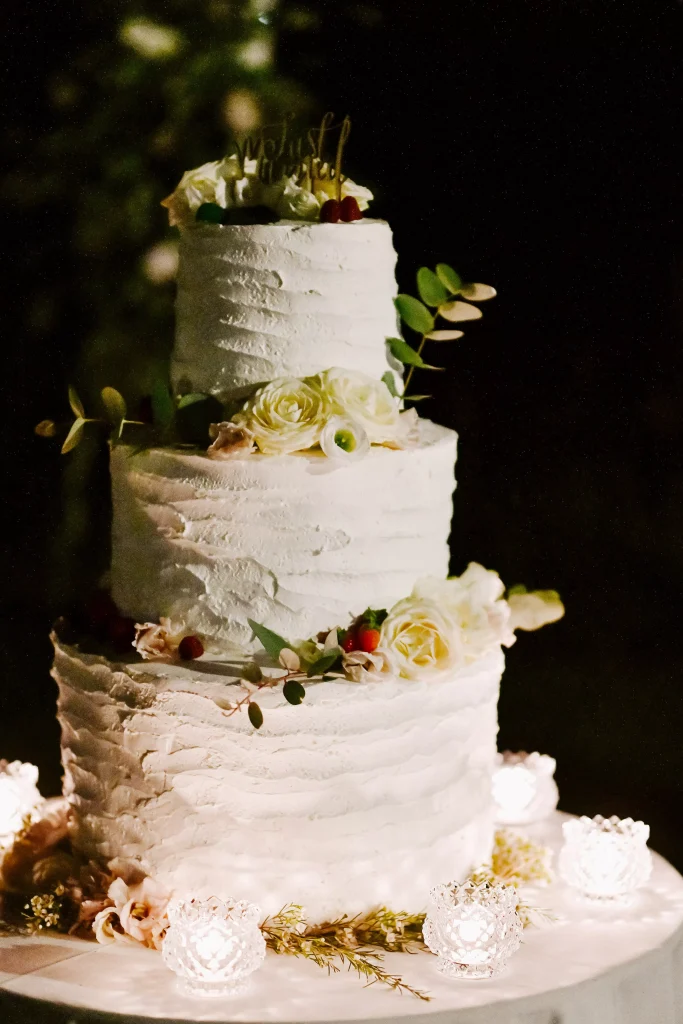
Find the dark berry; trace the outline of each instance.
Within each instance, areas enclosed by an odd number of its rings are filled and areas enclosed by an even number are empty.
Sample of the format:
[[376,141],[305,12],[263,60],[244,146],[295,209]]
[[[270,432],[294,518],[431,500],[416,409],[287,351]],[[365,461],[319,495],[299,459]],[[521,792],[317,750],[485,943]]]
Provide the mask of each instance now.
[[357,649],[357,638],[354,629],[349,629],[342,641],[341,646],[345,653],[348,653]]
[[320,215],[321,222],[326,223],[336,223],[340,221],[341,217],[341,203],[333,198],[325,202],[321,208]]
[[219,205],[212,203],[203,203],[198,208],[195,215],[196,221],[201,222],[215,224],[221,223],[224,211]]
[[199,637],[193,635],[189,635],[182,638],[178,648],[178,653],[181,659],[186,660],[195,660],[201,657],[204,653],[204,647]]
[[351,196],[346,196],[341,202],[340,216],[343,221],[349,222],[362,219],[362,213],[355,197]]

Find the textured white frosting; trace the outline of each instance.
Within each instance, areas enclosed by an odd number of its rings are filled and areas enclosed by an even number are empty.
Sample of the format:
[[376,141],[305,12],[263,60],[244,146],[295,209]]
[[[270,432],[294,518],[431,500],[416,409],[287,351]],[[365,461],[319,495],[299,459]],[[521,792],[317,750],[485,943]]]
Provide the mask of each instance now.
[[341,467],[314,453],[279,456],[254,455],[223,461],[177,450],[157,449],[135,455],[122,446],[111,449],[113,512],[111,583],[113,599],[124,613],[145,622],[166,615],[193,630],[231,645],[247,645],[252,635],[246,617],[262,622],[291,639],[303,639],[348,620],[368,607],[387,607],[409,594],[416,580],[426,575],[446,577],[457,435],[446,429],[422,420],[420,447],[399,451],[374,446],[365,458]]
[[392,302],[397,290],[394,275],[396,256],[388,223],[366,219],[348,224],[310,224],[299,222],[238,226],[198,225],[181,232],[176,318],[176,334],[171,369],[173,384],[189,383],[192,390],[217,394],[224,398],[242,395],[254,384],[283,376],[308,376],[333,366],[355,369],[379,379],[390,366],[385,339],[397,334],[397,316]]
[[496,749],[498,688],[504,660],[499,649],[442,682],[391,681],[361,685],[343,681],[308,685],[305,703],[292,708],[276,690],[259,693],[265,724],[255,733],[243,711],[230,715],[223,709],[236,695],[234,666],[202,660],[186,667],[143,663],[123,667],[57,644],[54,676],[58,684],[65,789],[74,811],[74,842],[79,849],[123,872],[135,865],[179,894],[233,896],[255,901],[269,914],[291,901],[303,903],[313,921],[343,912],[355,913],[381,903],[416,913],[424,908],[431,885],[463,877],[490,855],[493,827],[491,776]]

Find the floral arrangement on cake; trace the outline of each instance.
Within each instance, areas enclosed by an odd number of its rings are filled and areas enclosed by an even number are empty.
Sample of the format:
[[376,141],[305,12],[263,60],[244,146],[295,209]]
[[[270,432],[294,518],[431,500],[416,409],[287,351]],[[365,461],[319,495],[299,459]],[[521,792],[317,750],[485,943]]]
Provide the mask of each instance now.
[[274,138],[262,133],[234,144],[234,151],[221,160],[210,162],[186,172],[175,190],[162,203],[168,210],[170,225],[185,228],[197,222],[212,224],[245,224],[277,222],[280,218],[303,221],[350,222],[360,219],[373,197],[369,189],[357,185],[342,173],[343,151],[352,126],[347,116],[337,127],[338,133],[334,157],[327,155],[326,147],[331,132],[335,130],[333,113],[326,113],[318,129],[298,134],[290,132],[290,121],[284,121],[279,136]]
[[[501,646],[510,647],[515,641],[515,629],[535,629],[560,619],[565,611],[556,591],[529,592],[517,586],[506,601],[503,584],[497,573],[472,562],[461,576],[442,579],[427,577],[417,582],[411,595],[388,609],[368,609],[346,625],[333,627],[308,640],[290,641],[253,619],[247,620],[269,660],[264,666],[257,659],[249,663],[240,681],[244,696],[235,701],[227,701],[225,706],[228,716],[245,710],[254,729],[261,728],[265,717],[255,697],[259,692],[281,686],[284,699],[291,705],[300,705],[306,697],[305,683],[341,680],[358,684],[370,684],[399,679],[424,683],[448,679]],[[135,624],[127,619],[130,641],[143,660],[172,662],[200,657],[211,644],[211,639],[189,635],[166,619],[158,623]]]

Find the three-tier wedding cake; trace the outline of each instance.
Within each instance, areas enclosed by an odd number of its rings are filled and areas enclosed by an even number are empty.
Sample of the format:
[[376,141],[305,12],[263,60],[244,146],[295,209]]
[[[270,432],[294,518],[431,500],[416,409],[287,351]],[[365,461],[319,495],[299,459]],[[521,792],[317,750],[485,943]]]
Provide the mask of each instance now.
[[[289,902],[304,904],[312,921],[384,904],[417,912],[424,908],[431,885],[466,875],[489,857],[493,834],[491,777],[496,751],[498,687],[514,623],[498,576],[473,563],[461,577],[446,579],[457,435],[404,409],[403,367],[420,368],[423,357],[398,336],[397,311],[425,340],[454,338],[453,322],[478,316],[472,302],[492,296],[492,288],[463,284],[445,263],[421,276],[421,300],[396,296],[395,256],[388,224],[361,216],[371,196],[324,161],[320,143],[294,167],[256,146],[187,174],[166,205],[181,231],[176,337],[166,402],[160,402],[154,442],[112,443],[113,536],[111,592],[119,625],[133,622],[128,657],[55,638],[65,789],[71,803],[73,846],[119,875],[143,873],[176,894],[248,898],[270,914]],[[200,446],[173,432],[180,412],[221,408]],[[445,318],[447,330],[436,330],[430,306]]]

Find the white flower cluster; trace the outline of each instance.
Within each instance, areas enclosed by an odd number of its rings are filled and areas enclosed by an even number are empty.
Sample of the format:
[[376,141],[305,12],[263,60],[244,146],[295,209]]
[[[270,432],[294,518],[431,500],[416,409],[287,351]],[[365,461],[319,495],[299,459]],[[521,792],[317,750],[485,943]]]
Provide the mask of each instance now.
[[[332,368],[311,378],[279,378],[258,389],[231,421],[243,430],[239,442],[244,453],[245,437],[264,454],[281,455],[313,448],[318,445],[327,456],[339,462],[354,460],[365,455],[372,443],[398,449],[414,446],[419,441],[417,412],[413,409],[401,412],[398,401],[390,392],[385,382],[352,370]],[[230,443],[224,428],[225,442],[214,442],[210,455],[230,458],[237,444]]]
[[[256,160],[246,160],[243,168],[235,154],[218,161],[210,162],[186,172],[174,192],[162,202],[169,212],[169,224],[183,227],[194,223],[196,211],[203,203],[213,203],[224,209],[246,207],[265,206],[274,211],[280,218],[310,221],[317,221],[323,204],[330,198],[337,198],[336,181],[328,178],[316,179],[314,192],[310,180],[298,184],[296,176],[284,177],[272,184],[265,183],[258,177]],[[369,189],[358,185],[346,177],[341,186],[341,197],[352,196],[357,200],[360,210],[366,210],[373,196]]]
[[497,573],[471,562],[462,576],[444,580],[430,577],[418,581],[410,597],[397,603],[389,612],[381,627],[380,650],[387,651],[398,675],[408,679],[430,680],[451,673],[480,658],[500,645],[510,647],[516,640],[511,626],[509,605],[503,598],[504,587]]

